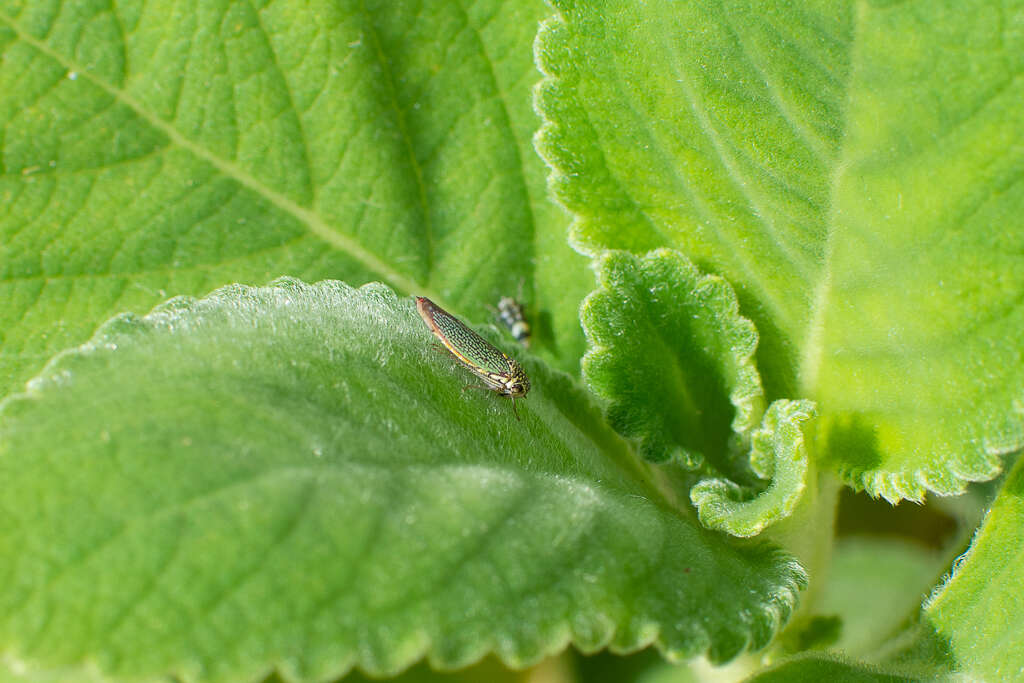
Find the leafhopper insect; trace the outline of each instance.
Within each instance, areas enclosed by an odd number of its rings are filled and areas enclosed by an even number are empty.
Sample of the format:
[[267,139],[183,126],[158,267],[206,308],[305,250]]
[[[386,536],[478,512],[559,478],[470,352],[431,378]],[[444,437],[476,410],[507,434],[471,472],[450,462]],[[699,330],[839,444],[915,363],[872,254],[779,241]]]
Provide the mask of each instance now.
[[530,381],[519,363],[505,354],[446,311],[425,297],[416,297],[416,303],[419,314],[432,332],[455,358],[469,370],[486,383],[486,388],[511,398],[515,417],[519,419],[515,404],[515,398],[524,397],[530,388]]

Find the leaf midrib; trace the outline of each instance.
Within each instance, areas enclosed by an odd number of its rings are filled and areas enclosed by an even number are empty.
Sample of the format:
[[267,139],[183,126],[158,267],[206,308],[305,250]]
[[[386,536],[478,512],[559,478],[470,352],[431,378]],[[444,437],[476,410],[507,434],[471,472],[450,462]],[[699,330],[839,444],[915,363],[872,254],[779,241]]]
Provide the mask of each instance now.
[[233,162],[214,154],[183,135],[174,127],[145,109],[142,104],[122,90],[97,77],[82,65],[57,52],[30,34],[14,19],[6,13],[0,13],[0,19],[16,33],[19,39],[32,46],[69,70],[88,80],[135,113],[155,129],[167,136],[176,145],[210,164],[220,172],[262,197],[279,209],[291,215],[307,226],[309,231],[332,246],[347,254],[367,268],[403,291],[421,293],[437,301],[443,299],[436,292],[399,272],[350,237],[335,230],[315,212],[300,205],[283,194],[274,190]]
[[845,84],[845,102],[841,110],[842,120],[837,127],[840,133],[829,182],[828,197],[828,212],[824,225],[825,231],[822,260],[819,278],[810,300],[809,317],[805,335],[800,345],[796,379],[797,396],[814,399],[824,352],[825,315],[832,285],[832,268],[835,237],[838,214],[836,197],[849,163],[847,156],[847,140],[851,94],[850,83],[854,81],[854,71],[858,62],[859,26],[863,20],[863,14],[867,11],[864,3],[855,3],[854,13],[851,25],[850,50],[851,56]]

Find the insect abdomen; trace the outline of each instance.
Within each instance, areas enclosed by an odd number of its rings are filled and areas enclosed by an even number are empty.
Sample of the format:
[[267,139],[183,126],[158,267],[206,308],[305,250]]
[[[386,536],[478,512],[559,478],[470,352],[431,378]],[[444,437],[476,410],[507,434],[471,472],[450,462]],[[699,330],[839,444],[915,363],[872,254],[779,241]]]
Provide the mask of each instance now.
[[531,331],[530,324],[526,321],[522,306],[517,300],[511,297],[502,297],[497,304],[498,315],[502,323],[507,327],[514,338],[525,346],[529,346]]

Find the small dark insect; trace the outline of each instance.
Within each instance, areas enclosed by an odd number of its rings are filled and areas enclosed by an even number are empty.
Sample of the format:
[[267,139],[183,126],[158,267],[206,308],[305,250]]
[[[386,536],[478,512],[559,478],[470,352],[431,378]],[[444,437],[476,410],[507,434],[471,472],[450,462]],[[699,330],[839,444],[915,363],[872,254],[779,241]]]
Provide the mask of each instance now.
[[456,318],[425,297],[416,297],[418,312],[431,331],[457,360],[486,383],[487,388],[512,399],[514,415],[519,419],[515,404],[515,398],[524,397],[530,388],[530,380],[519,364],[477,334]]
[[497,315],[500,320],[509,330],[513,337],[525,347],[529,348],[531,333],[531,328],[525,317],[522,306],[517,299],[510,297],[502,297],[499,301],[497,307]]

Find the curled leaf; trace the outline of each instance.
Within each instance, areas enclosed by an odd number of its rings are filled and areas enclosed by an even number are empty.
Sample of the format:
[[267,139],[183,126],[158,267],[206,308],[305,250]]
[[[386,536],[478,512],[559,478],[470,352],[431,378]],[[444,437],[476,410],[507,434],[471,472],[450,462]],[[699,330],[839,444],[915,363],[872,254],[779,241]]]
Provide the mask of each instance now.
[[764,408],[763,392],[753,358],[758,336],[751,322],[740,315],[735,293],[722,278],[703,274],[683,255],[665,248],[640,257],[621,251],[606,252],[598,263],[600,286],[585,300],[580,314],[589,346],[583,361],[583,374],[590,387],[608,402],[609,423],[620,433],[638,442],[640,453],[648,460],[661,463],[676,457],[690,462],[706,460],[717,471],[732,472],[736,467],[729,455],[744,450]]
[[968,483],[998,475],[1006,455],[1024,447],[1024,304],[1024,185],[1020,104],[1024,99],[1024,43],[1015,29],[1022,14],[984,0],[938,3],[878,2],[840,3],[552,0],[556,13],[539,32],[536,53],[546,77],[535,93],[544,120],[537,147],[551,166],[551,191],[572,213],[574,246],[597,258],[607,248],[643,254],[655,248],[677,248],[706,270],[728,279],[760,334],[757,364],[768,397],[813,399],[820,414],[813,431],[816,463],[848,484],[894,501],[960,493]]
[[736,536],[747,537],[756,535],[769,525],[790,515],[795,507],[805,487],[809,456],[800,424],[815,415],[814,403],[807,401],[778,400],[770,406],[760,427],[754,432],[751,453],[751,466],[760,478],[770,481],[764,490],[744,489],[732,481],[721,479],[703,480],[691,489],[691,500],[698,510],[699,518],[704,525]]
[[769,524],[790,515],[803,490],[809,461],[800,423],[815,414],[812,402],[778,400],[763,417],[763,391],[753,358],[758,338],[754,325],[740,314],[736,298],[729,284],[719,277],[702,274],[690,261],[676,251],[662,249],[641,257],[619,251],[605,253],[599,262],[600,287],[585,300],[581,316],[590,347],[583,360],[584,377],[593,390],[606,400],[610,424],[620,433],[637,441],[641,455],[653,462],[681,461],[700,473],[714,476],[691,489],[690,495],[704,525],[740,536],[754,536]]

